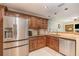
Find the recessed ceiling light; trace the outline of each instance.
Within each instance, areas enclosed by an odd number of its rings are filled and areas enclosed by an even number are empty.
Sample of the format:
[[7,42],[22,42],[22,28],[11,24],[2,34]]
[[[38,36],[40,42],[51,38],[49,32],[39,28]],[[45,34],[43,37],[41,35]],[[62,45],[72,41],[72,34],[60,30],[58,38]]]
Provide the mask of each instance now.
[[55,11],[54,15],[58,14],[56,13]]
[[48,17],[50,17],[49,15]]
[[47,6],[44,6],[44,8],[47,8]]
[[57,6],[60,7],[61,7],[65,4],[63,3],[62,3]]
[[63,9],[66,10],[68,10],[68,8]]

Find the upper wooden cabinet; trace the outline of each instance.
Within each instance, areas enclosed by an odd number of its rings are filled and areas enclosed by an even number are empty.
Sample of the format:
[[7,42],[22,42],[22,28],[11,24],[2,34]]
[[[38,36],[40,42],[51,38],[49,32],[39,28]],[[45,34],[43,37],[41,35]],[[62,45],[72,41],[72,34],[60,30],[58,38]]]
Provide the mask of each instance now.
[[47,29],[48,21],[49,20],[43,19],[42,19],[35,17],[30,17],[29,20],[29,28],[32,29]]
[[35,17],[30,17],[29,20],[29,28],[34,29],[32,28],[37,29],[37,28],[36,24],[37,26],[37,21]]

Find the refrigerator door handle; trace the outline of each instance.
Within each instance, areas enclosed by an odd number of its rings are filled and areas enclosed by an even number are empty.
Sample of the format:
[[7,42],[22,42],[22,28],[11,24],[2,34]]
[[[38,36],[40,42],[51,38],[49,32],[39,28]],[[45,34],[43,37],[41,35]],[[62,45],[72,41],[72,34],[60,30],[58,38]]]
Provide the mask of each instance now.
[[13,24],[13,37],[16,38],[17,38],[17,25],[15,24]]

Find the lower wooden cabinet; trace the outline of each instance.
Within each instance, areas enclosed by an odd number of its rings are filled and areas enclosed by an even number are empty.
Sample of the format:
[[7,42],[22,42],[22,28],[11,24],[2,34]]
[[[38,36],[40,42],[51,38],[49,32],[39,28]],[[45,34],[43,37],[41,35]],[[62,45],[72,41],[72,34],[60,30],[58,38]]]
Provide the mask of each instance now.
[[40,36],[36,37],[30,38],[29,46],[30,44],[29,50],[32,51],[46,46],[50,47],[51,49],[55,49],[54,50],[59,52],[59,39],[57,37],[49,36]]
[[53,49],[54,49],[54,50],[59,52],[59,39],[56,37],[51,36],[47,36],[46,43],[47,46]]
[[30,52],[35,50],[46,46],[46,37],[42,36],[37,36],[39,37],[34,37],[30,38],[29,42],[30,40],[29,44],[29,48]]
[[39,44],[37,44],[38,46],[36,47],[41,48],[46,46],[46,37],[38,37],[37,43]]
[[34,36],[33,38],[30,38],[29,43],[29,51],[32,51],[37,49],[37,40]]

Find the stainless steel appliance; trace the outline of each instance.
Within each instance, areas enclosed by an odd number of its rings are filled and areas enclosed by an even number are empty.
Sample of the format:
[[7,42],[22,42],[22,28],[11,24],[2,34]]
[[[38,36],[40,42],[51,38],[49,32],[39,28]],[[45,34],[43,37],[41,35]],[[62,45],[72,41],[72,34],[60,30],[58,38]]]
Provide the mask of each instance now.
[[75,50],[76,51],[75,45],[75,41],[74,40],[70,40],[61,38],[59,40],[59,52],[67,56],[75,56],[76,54]]
[[27,49],[29,49],[29,45],[27,44],[29,44],[28,35],[28,19],[20,18],[22,17],[8,16],[4,16],[4,20],[3,23],[4,21],[3,25],[4,23],[3,27],[4,33],[3,31],[4,37],[3,35],[4,38],[3,43],[3,47],[4,51],[3,49],[3,55],[8,56],[23,56],[28,55],[29,50]]

